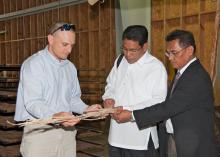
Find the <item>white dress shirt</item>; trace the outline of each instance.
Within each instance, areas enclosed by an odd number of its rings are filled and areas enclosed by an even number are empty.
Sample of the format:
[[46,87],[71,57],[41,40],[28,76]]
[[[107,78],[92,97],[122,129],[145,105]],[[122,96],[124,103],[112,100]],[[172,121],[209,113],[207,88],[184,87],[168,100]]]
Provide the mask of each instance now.
[[[103,97],[103,100],[111,98],[115,100],[116,103],[115,106],[123,106],[123,108],[133,111],[134,110],[140,109],[151,106],[157,103],[164,101],[166,96],[167,90],[167,75],[166,70],[162,63],[157,59],[147,52],[138,60],[138,61],[130,65],[125,58],[123,58],[118,68],[116,65],[117,59],[107,79],[107,83]],[[151,127],[141,130],[139,130],[135,122],[130,122],[119,124],[113,119],[111,121],[109,135],[109,144],[113,146],[118,147],[129,149],[140,150],[148,150],[148,142],[151,133],[152,138],[155,148],[159,148],[157,130],[156,126]]]

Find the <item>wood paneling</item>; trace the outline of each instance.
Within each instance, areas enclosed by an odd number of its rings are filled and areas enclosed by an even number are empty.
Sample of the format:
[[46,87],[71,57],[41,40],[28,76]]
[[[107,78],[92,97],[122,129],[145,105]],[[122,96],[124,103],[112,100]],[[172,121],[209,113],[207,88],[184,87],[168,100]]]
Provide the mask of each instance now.
[[[47,31],[52,24],[57,21],[62,21],[75,24],[76,26],[76,43],[73,48],[72,52],[68,58],[74,63],[80,74],[80,71],[85,71],[88,81],[83,81],[84,85],[80,82],[82,87],[82,91],[94,90],[99,91],[91,96],[87,93],[83,93],[83,98],[85,98],[87,102],[101,102],[101,97],[104,87],[103,79],[105,80],[107,74],[110,70],[113,64],[116,55],[115,50],[115,11],[114,0],[106,0],[106,3],[98,3],[92,6],[88,5],[88,2],[63,7],[59,7],[36,14],[27,15],[14,18],[0,22],[0,31],[6,30],[6,33],[0,34],[0,64],[22,64],[25,59],[39,50],[44,48],[47,43]],[[0,13],[2,14],[35,7],[55,2],[57,0],[0,0]],[[98,82],[94,83],[89,79],[94,78],[98,80],[102,76],[102,82]],[[99,70],[105,73],[99,77]],[[10,73],[10,77],[16,74]],[[93,75],[94,71],[97,76]],[[9,72],[5,72],[6,76]],[[99,83],[103,86],[98,86]]]
[[[75,47],[73,48],[73,52],[69,58],[75,64],[77,68],[93,68],[104,68],[108,72],[111,67],[115,57],[115,42],[114,1],[109,0],[102,4],[97,4],[93,6],[88,5],[88,2],[84,3],[57,8],[37,14],[23,16],[0,22],[0,31],[5,30],[8,32],[0,35],[0,64],[20,64],[29,56],[46,46],[47,31],[53,22],[58,21],[64,21],[76,24],[77,38]],[[0,0],[0,13],[4,14],[5,13],[13,12],[55,2],[55,0],[15,0]]]
[[159,0],[155,1],[152,1],[152,35],[151,33],[152,39],[152,53],[156,56],[162,61],[163,61],[167,68],[169,77],[169,81],[174,76],[174,71],[168,60],[164,57],[165,47],[165,36],[171,31],[175,29],[185,29],[191,31],[194,35],[196,41],[197,49],[196,54],[203,64],[208,72],[211,72],[213,67],[211,60],[212,53],[214,52],[213,45],[213,39],[215,32],[215,19],[217,7],[216,1],[204,0]]

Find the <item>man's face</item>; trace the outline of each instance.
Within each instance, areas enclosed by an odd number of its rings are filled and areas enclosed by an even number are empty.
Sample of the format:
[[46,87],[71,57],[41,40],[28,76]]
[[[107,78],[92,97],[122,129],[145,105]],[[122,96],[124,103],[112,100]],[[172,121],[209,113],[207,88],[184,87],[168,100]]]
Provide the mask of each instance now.
[[71,53],[73,46],[75,43],[75,32],[69,31],[61,31],[59,30],[52,35],[48,35],[49,48],[49,52],[59,60],[63,60],[67,59],[68,55]]
[[125,39],[124,41],[123,39],[123,44],[122,49],[125,57],[128,62],[128,63],[132,64],[139,60],[144,54],[146,52],[147,48],[147,43],[146,43],[141,47],[137,41],[129,40]]
[[180,47],[179,42],[179,40],[177,39],[175,40],[173,40],[166,43],[166,53],[165,53],[168,58],[170,61],[172,65],[175,69],[180,69],[186,65],[193,57],[193,47],[191,46],[184,47]]

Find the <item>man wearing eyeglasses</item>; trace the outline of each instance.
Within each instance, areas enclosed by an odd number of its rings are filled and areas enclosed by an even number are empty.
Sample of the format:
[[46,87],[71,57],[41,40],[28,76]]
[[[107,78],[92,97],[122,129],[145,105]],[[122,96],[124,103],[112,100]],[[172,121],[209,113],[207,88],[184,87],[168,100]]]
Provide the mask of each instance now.
[[[123,40],[122,51],[124,55],[120,63],[118,61],[120,57],[117,58],[113,67],[107,79],[107,85],[103,97],[104,103],[104,107],[115,107],[120,106],[131,111],[148,107],[165,100],[167,89],[167,74],[164,65],[157,59],[151,55],[148,49],[148,32],[145,26],[138,25],[134,25],[127,27],[123,33],[122,40]],[[135,122],[128,122],[123,124],[119,124],[113,113],[111,121],[108,141],[109,143],[109,149],[110,157],[158,157],[158,138],[156,125],[149,126],[141,130],[139,130]]]
[[[139,129],[143,129],[162,121],[161,128],[162,135],[160,139],[161,156],[176,157],[218,157],[218,153],[216,147],[214,134],[213,109],[213,92],[212,83],[209,75],[195,56],[196,48],[195,41],[192,33],[184,30],[174,30],[166,36],[166,55],[175,69],[178,71],[169,89],[166,101],[143,109],[131,111],[125,110],[115,116],[115,119],[119,122],[126,122],[134,119]],[[171,118],[171,127],[168,130],[167,119]],[[162,133],[163,129],[167,129],[168,134]],[[168,154],[166,154],[166,149],[168,149]]]
[[94,105],[88,106],[80,99],[81,92],[75,66],[67,58],[75,44],[75,29],[74,25],[62,22],[57,22],[49,29],[48,40],[48,44],[45,49],[39,51],[25,60],[21,67],[20,76],[16,105],[15,119],[17,122],[36,119],[44,119],[54,117],[59,117],[72,116],[72,119],[63,122],[59,125],[44,125],[42,124],[25,126],[20,150],[23,157],[76,157],[76,142],[75,140],[76,130],[74,126],[79,122],[79,118],[74,118],[72,112],[81,114],[86,111],[92,111],[102,107],[99,105]]

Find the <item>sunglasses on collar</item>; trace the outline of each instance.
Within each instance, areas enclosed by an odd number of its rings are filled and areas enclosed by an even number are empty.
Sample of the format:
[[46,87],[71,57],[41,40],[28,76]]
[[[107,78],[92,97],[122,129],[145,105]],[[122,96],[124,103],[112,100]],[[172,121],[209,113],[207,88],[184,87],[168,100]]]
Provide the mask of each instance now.
[[69,30],[75,31],[75,25],[71,24],[63,24],[63,25],[59,27],[50,33],[53,34],[57,31],[59,30],[64,31],[71,31]]

